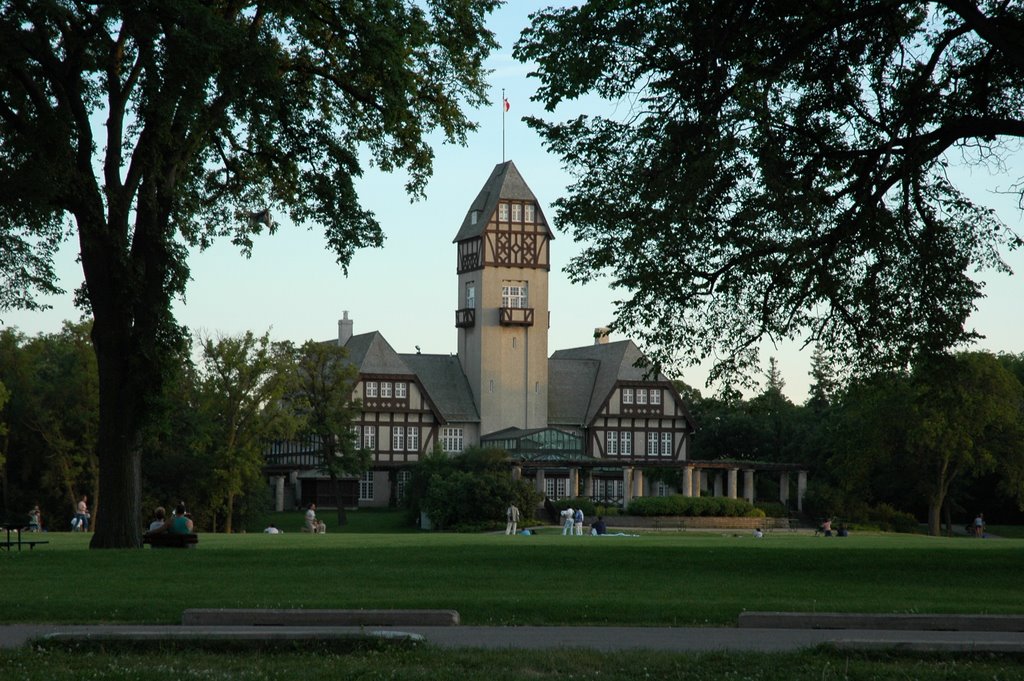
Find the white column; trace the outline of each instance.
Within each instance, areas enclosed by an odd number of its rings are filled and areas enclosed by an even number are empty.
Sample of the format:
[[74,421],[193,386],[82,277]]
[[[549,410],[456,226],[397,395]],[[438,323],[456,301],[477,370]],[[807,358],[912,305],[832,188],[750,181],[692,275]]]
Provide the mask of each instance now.
[[584,497],[589,498],[587,499],[593,498],[594,492],[594,484],[593,469],[587,472],[584,478]]
[[569,497],[574,498],[579,496],[579,468],[569,468],[568,485],[568,489],[567,493]]
[[289,481],[293,488],[293,495],[296,506],[301,506],[302,502],[301,493],[301,481],[299,480],[297,472],[294,471],[289,473]]
[[807,472],[803,470],[798,472],[797,491],[797,507],[799,511],[803,511],[803,502],[807,486]]
[[512,468],[512,479],[515,481],[519,481],[522,477],[522,466],[518,465],[514,465]]
[[738,469],[734,468],[730,468],[727,473],[727,497],[734,499],[738,497]]
[[788,471],[783,471],[780,475],[779,486],[780,484],[780,489],[779,500],[783,505],[788,507],[789,495],[790,480]]
[[627,509],[632,497],[632,486],[631,488],[633,468],[629,467],[625,467],[623,470],[623,509]]
[[644,477],[642,469],[635,469],[633,475],[633,497],[644,497]]
[[693,477],[692,494],[693,497],[699,497],[702,495],[703,479],[704,472],[700,468],[695,468]]
[[682,487],[681,492],[684,497],[691,497],[693,493],[693,466],[684,466],[682,470]]
[[545,485],[545,474],[543,468],[538,468],[535,477],[536,489],[542,496],[546,496]]
[[275,509],[278,513],[284,511],[284,500],[285,476],[273,476]]
[[754,469],[744,469],[744,498],[753,504],[754,502],[755,489],[754,484]]

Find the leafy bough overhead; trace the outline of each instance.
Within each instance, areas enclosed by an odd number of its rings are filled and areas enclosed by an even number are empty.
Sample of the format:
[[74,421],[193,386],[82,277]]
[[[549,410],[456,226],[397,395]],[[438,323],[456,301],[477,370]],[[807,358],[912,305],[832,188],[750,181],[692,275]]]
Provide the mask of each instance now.
[[[562,101],[592,94],[619,103],[613,116],[583,116],[561,121],[527,119],[575,176],[566,196],[556,202],[557,217],[586,247],[567,269],[576,282],[608,277],[627,294],[617,304],[615,327],[639,336],[659,365],[714,360],[712,379],[736,376],[753,367],[760,342],[787,339],[820,346],[849,360],[852,368],[896,366],[970,342],[979,336],[965,325],[983,291],[980,271],[1010,272],[1001,255],[1021,245],[1021,239],[989,208],[966,196],[947,171],[953,163],[999,168],[1024,137],[1024,3],[866,1],[789,3],[591,0],[579,7],[539,11],[516,45],[516,57],[537,63],[538,99],[553,114]],[[1023,179],[1008,176],[999,184],[1020,195]]]
[[406,169],[412,195],[421,193],[432,170],[433,153],[426,136],[438,129],[446,142],[463,143],[474,125],[462,108],[481,104],[486,94],[484,61],[496,43],[483,21],[499,0],[248,1],[76,0],[4,0],[0,6],[0,281],[27,286],[23,296],[0,293],[0,307],[33,305],[32,294],[54,290],[52,256],[70,218],[77,238],[85,281],[77,299],[93,314],[92,336],[99,364],[100,419],[98,444],[103,512],[98,512],[93,547],[139,546],[141,437],[184,336],[171,311],[173,299],[183,296],[189,276],[189,248],[228,237],[247,255],[260,231],[276,229],[275,217],[287,216],[295,225],[320,228],[343,271],[358,248],[381,245],[384,236],[374,215],[361,206],[353,180],[362,173],[361,156],[385,170]]

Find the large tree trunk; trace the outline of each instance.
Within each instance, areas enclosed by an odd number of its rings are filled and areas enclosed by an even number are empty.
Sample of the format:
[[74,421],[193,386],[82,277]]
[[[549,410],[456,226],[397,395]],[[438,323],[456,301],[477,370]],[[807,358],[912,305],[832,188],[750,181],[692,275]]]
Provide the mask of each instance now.
[[228,493],[226,501],[226,514],[224,530],[226,534],[231,534],[233,531],[233,504],[235,495],[232,493]]
[[943,497],[932,497],[929,502],[928,527],[930,536],[941,536],[941,513]]
[[141,507],[141,471],[140,428],[138,420],[139,406],[144,397],[136,380],[129,376],[131,363],[128,352],[119,348],[120,343],[111,343],[98,318],[93,333],[98,362],[100,397],[99,403],[100,413],[97,446],[99,461],[99,495],[103,500],[104,508],[102,514],[96,514],[91,548],[138,548],[142,546]]

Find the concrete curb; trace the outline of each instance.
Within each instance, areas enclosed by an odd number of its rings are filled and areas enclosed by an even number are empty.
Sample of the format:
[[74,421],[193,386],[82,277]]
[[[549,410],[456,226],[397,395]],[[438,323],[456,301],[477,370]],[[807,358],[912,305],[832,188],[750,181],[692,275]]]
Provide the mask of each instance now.
[[1011,632],[1024,632],[1024,616],[1018,615],[907,614],[838,613],[773,612],[742,612],[738,617],[738,628],[778,629],[848,629],[871,630]]
[[188,609],[183,612],[181,622],[182,626],[286,626],[301,627],[375,626],[456,626],[460,624],[460,614],[454,610],[371,610],[349,609],[254,609]]
[[357,643],[361,642],[406,643],[421,643],[425,640],[422,635],[395,630],[379,631],[335,631],[312,628],[281,628],[265,629],[247,628],[239,629],[226,627],[222,628],[200,627],[155,630],[135,629],[129,627],[116,631],[62,631],[45,634],[36,640],[46,643],[94,644],[117,643],[143,643],[155,645],[162,643],[187,643],[193,645],[200,643],[246,643],[275,646],[302,643]]

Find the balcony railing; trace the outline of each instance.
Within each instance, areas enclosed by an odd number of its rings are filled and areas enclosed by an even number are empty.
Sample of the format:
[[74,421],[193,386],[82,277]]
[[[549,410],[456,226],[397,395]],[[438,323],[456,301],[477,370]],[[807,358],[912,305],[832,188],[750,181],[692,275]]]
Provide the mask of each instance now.
[[513,308],[503,307],[499,309],[499,323],[503,326],[534,326],[534,308]]
[[461,328],[467,328],[475,326],[475,308],[465,308],[456,310],[456,327]]

